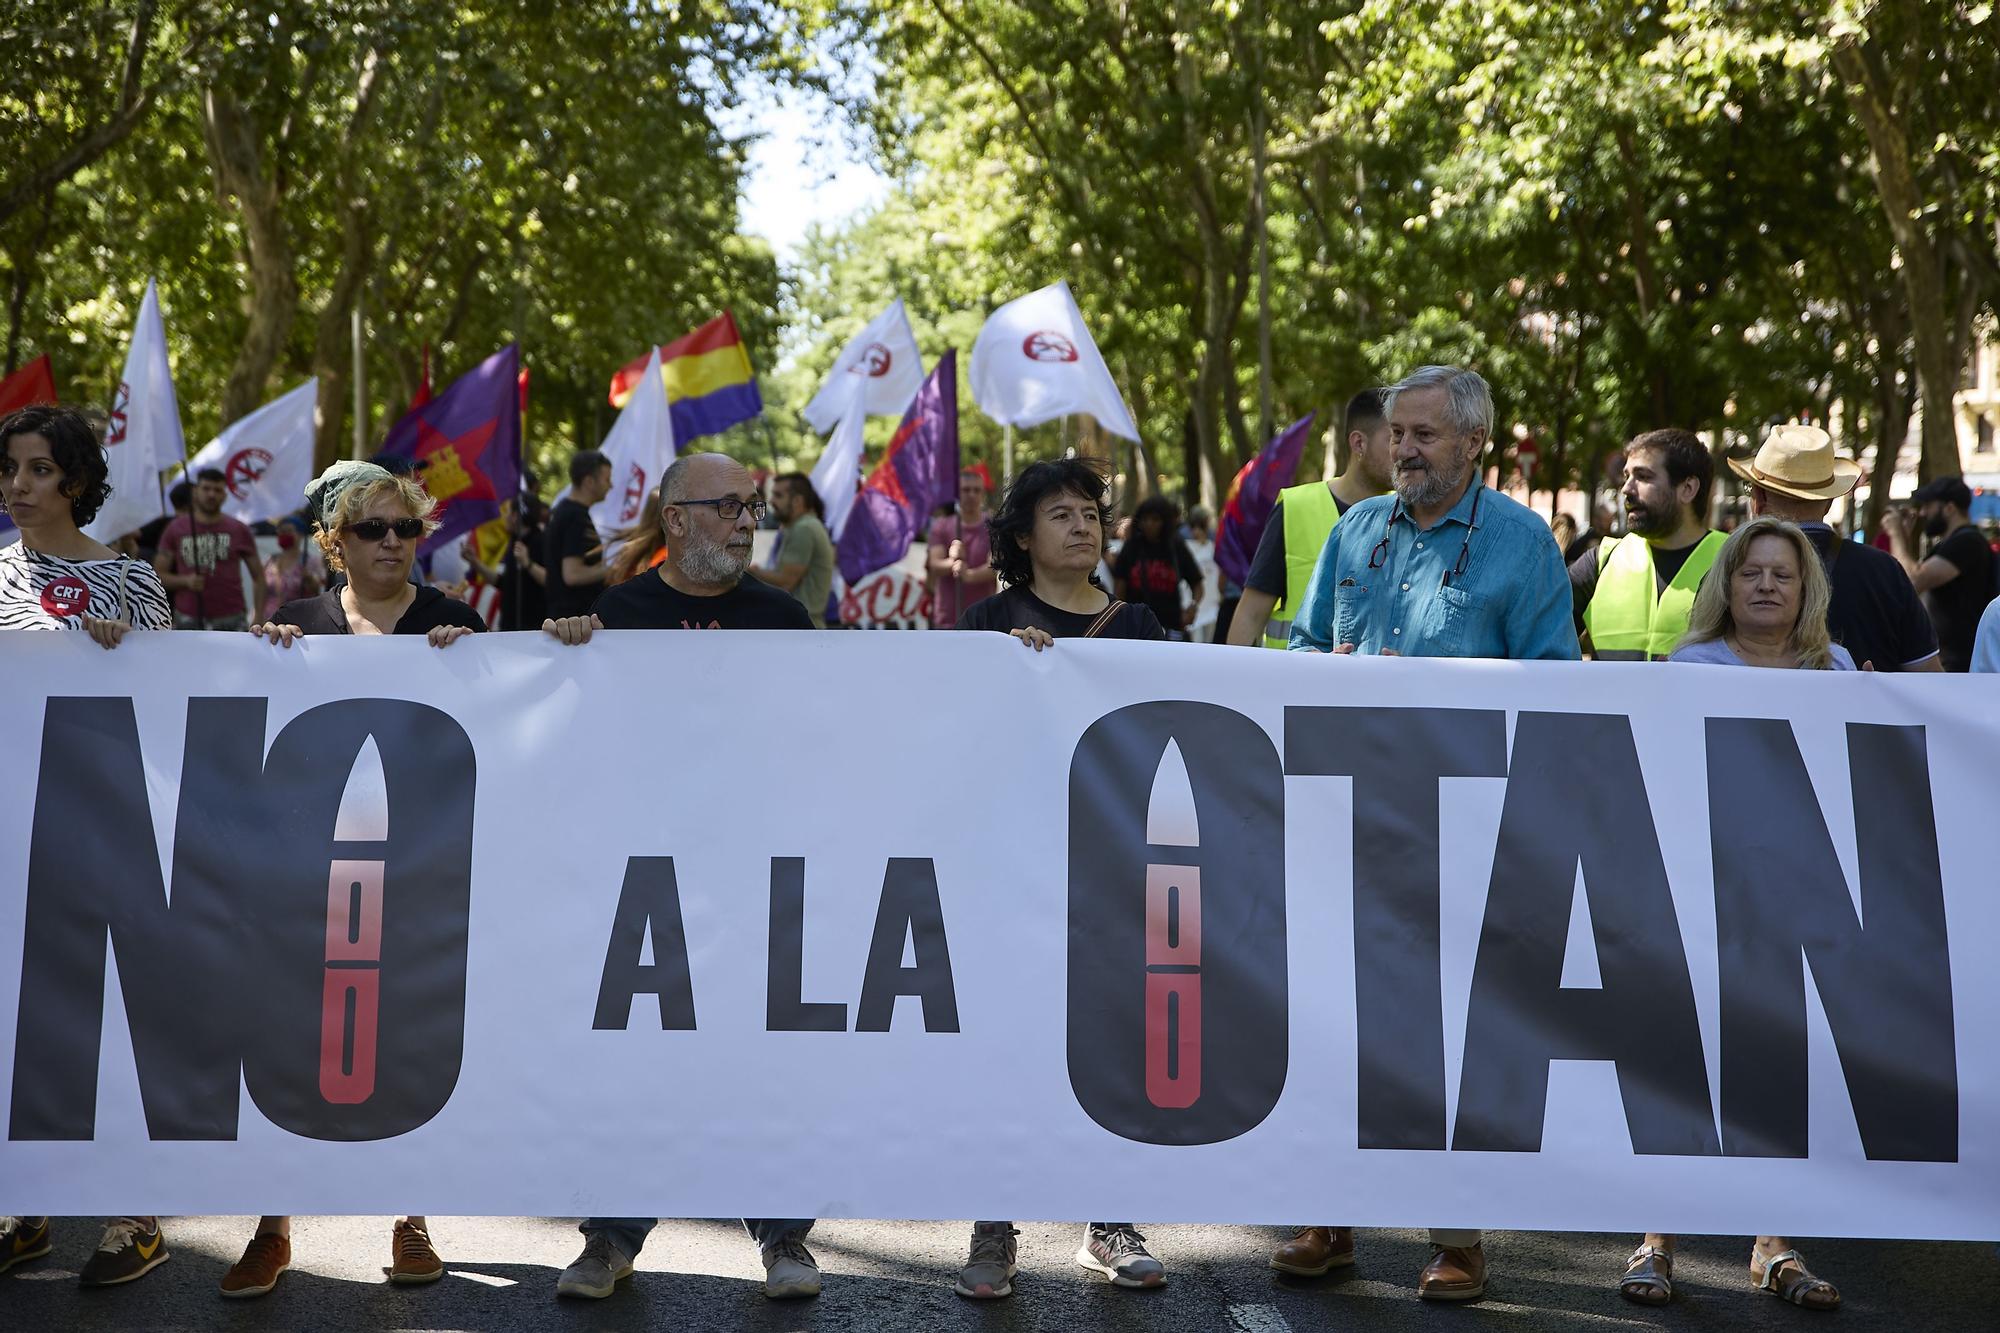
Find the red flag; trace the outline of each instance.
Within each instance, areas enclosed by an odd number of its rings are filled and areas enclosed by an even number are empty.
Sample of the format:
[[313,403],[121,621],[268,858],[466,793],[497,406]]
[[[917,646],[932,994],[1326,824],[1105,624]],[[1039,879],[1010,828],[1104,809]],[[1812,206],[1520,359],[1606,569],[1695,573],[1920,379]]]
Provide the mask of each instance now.
[[430,348],[427,342],[422,348],[422,372],[420,382],[410,404],[409,410],[413,411],[429,403],[433,397],[433,390],[430,359]]
[[0,416],[27,406],[43,404],[54,405],[58,400],[49,357],[44,354],[0,381]]

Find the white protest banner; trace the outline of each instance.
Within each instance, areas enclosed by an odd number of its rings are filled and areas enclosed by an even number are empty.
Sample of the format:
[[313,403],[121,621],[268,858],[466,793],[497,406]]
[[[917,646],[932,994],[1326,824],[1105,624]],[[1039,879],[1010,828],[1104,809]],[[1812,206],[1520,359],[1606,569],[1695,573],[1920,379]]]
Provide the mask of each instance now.
[[[1357,1225],[1979,1238],[2000,1234],[2000,976],[1986,958],[2000,927],[1989,849],[2000,683],[1982,678],[1630,665],[1358,659],[1065,640],[1038,654],[1006,636],[625,632],[568,650],[539,635],[479,635],[440,651],[414,639],[307,638],[285,651],[243,636],[139,633],[107,653],[80,634],[7,635],[0,657],[15,698],[0,803],[19,817],[0,854],[0,1180],[22,1214],[349,1212],[1250,1221],[1333,1216]],[[978,739],[960,781],[934,779],[948,737]],[[771,708],[805,682],[836,707]]]
[[971,354],[969,381],[976,403],[998,425],[1028,428],[1072,413],[1088,413],[1106,430],[1130,440],[1139,440],[1137,427],[1090,334],[1067,283],[1060,281],[996,309],[983,326]]
[[833,429],[846,408],[849,377],[862,379],[867,414],[902,416],[925,379],[921,356],[901,298],[897,299],[843,346],[826,380],[802,413],[814,432],[822,435]]
[[271,521],[302,508],[304,489],[312,476],[317,378],[311,379],[227,427],[187,463],[186,474],[191,479],[209,467],[223,472],[227,491],[223,513],[246,524]]
[[107,544],[171,512],[160,487],[161,474],[185,461],[185,445],[168,358],[163,320],[156,282],[149,279],[110,414],[105,440],[111,495],[84,532]]

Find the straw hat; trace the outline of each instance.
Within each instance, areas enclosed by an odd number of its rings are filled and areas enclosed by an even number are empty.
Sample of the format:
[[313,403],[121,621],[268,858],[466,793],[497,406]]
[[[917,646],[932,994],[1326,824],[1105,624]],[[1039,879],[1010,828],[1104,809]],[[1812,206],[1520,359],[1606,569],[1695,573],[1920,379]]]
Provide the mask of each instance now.
[[1784,424],[1773,428],[1750,463],[1727,459],[1729,467],[1742,478],[1768,490],[1807,500],[1831,500],[1845,495],[1855,487],[1863,471],[1856,463],[1835,454],[1829,433],[1812,425]]

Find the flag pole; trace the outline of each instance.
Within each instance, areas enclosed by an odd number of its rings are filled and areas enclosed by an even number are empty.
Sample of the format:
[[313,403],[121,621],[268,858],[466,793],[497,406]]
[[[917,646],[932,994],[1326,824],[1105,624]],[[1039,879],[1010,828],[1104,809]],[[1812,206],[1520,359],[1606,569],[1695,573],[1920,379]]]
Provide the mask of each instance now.
[[360,460],[364,458],[366,437],[365,406],[365,369],[363,349],[363,317],[361,298],[357,295],[351,317],[352,380],[354,425],[353,430],[353,459]]
[[1003,426],[1003,488],[1011,484],[1013,477],[1013,428],[1010,424]]

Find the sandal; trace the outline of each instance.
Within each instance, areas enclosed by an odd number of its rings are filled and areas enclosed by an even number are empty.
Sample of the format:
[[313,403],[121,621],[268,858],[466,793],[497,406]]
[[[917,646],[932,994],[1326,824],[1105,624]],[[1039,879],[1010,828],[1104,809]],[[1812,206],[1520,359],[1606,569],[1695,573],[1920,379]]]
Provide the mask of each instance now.
[[[1831,1310],[1838,1307],[1841,1299],[1838,1290],[1830,1283],[1811,1274],[1798,1251],[1791,1249],[1766,1259],[1761,1276],[1758,1271],[1758,1257],[1753,1252],[1751,1275],[1757,1287],[1800,1307],[1818,1310]],[[1788,1262],[1796,1266],[1792,1273],[1782,1273],[1778,1270]]]
[[1618,1282],[1618,1290],[1626,1299],[1644,1305],[1657,1306],[1667,1304],[1672,1299],[1672,1252],[1642,1245],[1629,1258],[1625,1274]]

